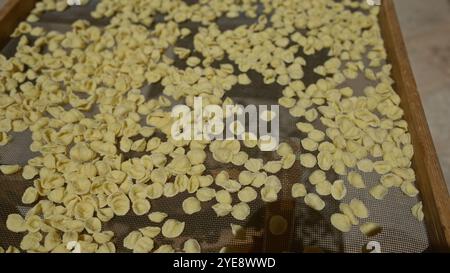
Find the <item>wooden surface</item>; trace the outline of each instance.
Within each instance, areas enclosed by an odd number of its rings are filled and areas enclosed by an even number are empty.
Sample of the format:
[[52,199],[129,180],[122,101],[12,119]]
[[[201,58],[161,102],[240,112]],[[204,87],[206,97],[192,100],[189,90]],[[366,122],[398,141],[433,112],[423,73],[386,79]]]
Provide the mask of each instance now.
[[11,34],[19,23],[26,18],[34,6],[37,0],[7,0],[4,5],[0,10],[0,48],[4,47],[9,40]]
[[380,20],[381,29],[387,52],[389,61],[393,66],[393,78],[396,80],[395,89],[402,101],[401,105],[405,113],[405,118],[408,122],[415,153],[413,160],[413,168],[415,169],[417,178],[417,185],[420,190],[425,214],[425,220],[431,245],[434,251],[450,251],[450,199],[439,163],[437,155],[428,126],[413,74],[410,66],[406,49],[396,14],[394,5],[392,0],[383,0],[381,7]]

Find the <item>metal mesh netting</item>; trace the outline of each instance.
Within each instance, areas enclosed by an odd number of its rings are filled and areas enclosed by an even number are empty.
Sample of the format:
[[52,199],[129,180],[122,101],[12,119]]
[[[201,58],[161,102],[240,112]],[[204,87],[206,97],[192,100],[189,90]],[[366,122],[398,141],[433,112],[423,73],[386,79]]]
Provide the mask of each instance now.
[[[284,186],[276,203],[268,204],[258,199],[250,204],[252,215],[244,222],[236,221],[231,215],[224,217],[217,217],[211,207],[216,201],[202,203],[202,210],[198,213],[188,216],[183,211],[181,205],[189,193],[181,193],[171,198],[162,198],[151,201],[152,211],[165,211],[171,218],[186,222],[186,229],[179,238],[168,240],[159,235],[155,240],[155,245],[171,244],[177,249],[181,249],[183,242],[190,238],[198,239],[204,252],[218,252],[224,245],[235,251],[285,251],[300,252],[313,248],[319,248],[328,252],[361,252],[364,245],[370,241],[380,242],[382,252],[422,252],[428,248],[428,241],[425,226],[414,218],[411,213],[411,207],[419,200],[404,196],[399,188],[391,190],[384,200],[378,201],[371,197],[367,191],[361,191],[349,186],[347,196],[341,202],[347,203],[354,197],[364,201],[370,211],[369,221],[379,223],[384,231],[372,238],[365,237],[356,226],[348,233],[341,233],[330,224],[330,216],[339,210],[340,201],[336,201],[330,196],[323,198],[327,205],[323,211],[319,212],[312,210],[300,199],[294,200],[291,196],[291,187],[293,183],[302,182],[306,185],[308,192],[314,192],[314,187],[307,180],[309,175],[313,170],[302,168],[298,162],[289,170],[283,170],[277,174]],[[21,197],[26,188],[33,184],[29,181],[25,181],[19,174],[11,176],[0,176],[0,200],[2,208],[0,212],[0,244],[3,248],[10,245],[19,246],[22,235],[8,231],[5,224],[8,214],[17,213],[24,215],[30,207],[22,205]],[[276,105],[281,94],[282,86],[276,84],[266,85],[258,73],[251,71],[248,74],[252,81],[252,85],[235,87],[225,94],[239,104]],[[86,6],[72,7],[63,13],[49,12],[44,14],[39,22],[34,25],[43,27],[47,30],[65,31],[70,29],[70,24],[79,19],[89,20],[93,25],[107,25],[107,20],[94,20],[89,15],[99,1],[92,1]],[[13,141],[0,149],[0,164],[16,164],[25,165],[28,160],[39,154],[30,153],[31,133],[27,132],[13,135]],[[154,224],[150,222],[146,216],[137,216],[130,212],[125,216],[114,218],[103,225],[103,230],[112,230],[115,234],[114,242],[119,252],[129,252],[122,245],[123,238],[131,231]],[[300,141],[304,136],[295,127],[296,122],[305,120],[292,117],[287,110],[280,107],[280,142],[288,142],[297,154],[301,153]],[[303,56],[307,63],[303,80],[306,85],[316,82],[320,77],[313,72],[314,67],[323,63],[327,58],[327,53],[323,50],[313,56]],[[272,214],[279,214],[285,217],[289,223],[288,233],[279,237],[270,235],[266,228],[268,220]],[[215,175],[222,170],[228,170],[232,179],[236,179],[243,167],[219,164],[208,154],[206,174]],[[231,19],[222,18],[217,22],[222,30],[231,29],[243,24],[251,24],[255,20],[242,17]],[[357,95],[363,95],[362,91],[370,82],[361,77],[354,81],[344,83],[343,85],[352,87]],[[161,94],[162,86],[157,84],[144,87],[142,91],[146,98],[154,98]],[[256,149],[246,149],[250,156],[266,160],[277,159],[276,153],[262,152]],[[231,233],[230,222],[246,226],[245,233],[235,238]],[[14,55],[17,39],[12,39],[1,52],[8,57]],[[375,173],[367,174],[361,173],[368,187],[375,185],[380,177]],[[193,49],[192,37],[178,41],[177,46]],[[326,174],[329,181],[343,179],[348,184],[347,179],[330,172]],[[183,23],[182,27],[188,27],[195,32],[199,24]],[[317,129],[326,129],[320,123],[316,123]],[[233,63],[225,58],[222,63]],[[237,197],[233,196],[233,203],[238,202]],[[175,66],[182,67],[181,63],[175,62]]]

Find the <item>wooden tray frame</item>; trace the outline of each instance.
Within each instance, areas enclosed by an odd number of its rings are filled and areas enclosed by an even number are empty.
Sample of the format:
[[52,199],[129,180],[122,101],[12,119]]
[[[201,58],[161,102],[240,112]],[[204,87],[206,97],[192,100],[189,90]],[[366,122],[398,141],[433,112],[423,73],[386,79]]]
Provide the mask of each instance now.
[[[417,176],[417,185],[420,190],[425,214],[425,220],[432,251],[441,252],[450,252],[450,198],[432,139],[410,64],[397,17],[393,0],[382,0],[379,18],[381,30],[388,56],[388,60],[393,66],[393,77],[395,81],[395,89],[402,101],[401,105],[405,113],[404,117],[408,122],[415,153],[412,164]],[[5,46],[15,28],[29,13],[38,0],[8,0],[0,10],[0,47]],[[271,240],[269,237],[264,240]]]

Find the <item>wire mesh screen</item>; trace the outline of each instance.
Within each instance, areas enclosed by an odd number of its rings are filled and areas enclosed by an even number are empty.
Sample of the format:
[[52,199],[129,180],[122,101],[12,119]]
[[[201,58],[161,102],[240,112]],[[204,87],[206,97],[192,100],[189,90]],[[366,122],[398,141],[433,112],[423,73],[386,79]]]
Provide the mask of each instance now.
[[[155,238],[155,245],[170,244],[176,249],[181,249],[183,242],[190,238],[196,238],[205,252],[217,252],[225,246],[230,251],[246,252],[251,251],[270,251],[301,252],[316,249],[327,252],[360,252],[369,241],[376,241],[380,243],[382,252],[422,252],[428,248],[427,233],[424,224],[417,221],[411,214],[411,208],[419,200],[404,196],[399,188],[391,190],[384,200],[379,201],[370,196],[368,191],[360,191],[352,187],[347,187],[348,192],[343,202],[347,203],[355,197],[364,201],[370,211],[370,217],[366,220],[378,223],[383,227],[382,233],[368,239],[355,227],[348,233],[341,233],[330,224],[330,216],[339,211],[339,203],[330,196],[323,198],[327,205],[323,211],[317,212],[305,205],[303,200],[293,199],[291,193],[292,183],[303,182],[309,192],[314,192],[314,187],[307,180],[313,170],[303,168],[297,161],[291,169],[282,171],[277,174],[283,186],[277,202],[270,204],[264,203],[260,198],[249,204],[252,212],[246,221],[237,221],[231,215],[224,217],[217,217],[211,207],[215,202],[211,201],[202,203],[202,211],[193,215],[186,215],[182,209],[182,203],[190,194],[181,193],[171,198],[160,198],[151,202],[152,211],[162,211],[168,213],[171,218],[186,222],[186,228],[181,236],[173,240],[167,240],[160,235]],[[17,213],[24,215],[31,207],[22,205],[21,196],[27,187],[32,186],[32,182],[26,181],[19,175],[8,176],[2,175],[0,179],[0,245],[4,247],[11,245],[19,246],[22,235],[8,231],[5,224],[8,214]],[[226,94],[239,104],[276,105],[281,96],[283,87],[277,84],[264,84],[261,75],[250,70],[248,74],[252,81],[252,85],[235,87]],[[88,20],[94,25],[103,26],[109,24],[107,19],[95,20],[89,16],[99,1],[90,1],[88,5],[72,7],[63,12],[46,12],[39,22],[32,24],[49,30],[68,31],[73,22],[80,19]],[[146,215],[137,216],[130,212],[125,216],[115,218],[103,224],[103,230],[111,230],[116,234],[113,240],[119,252],[130,252],[122,246],[123,238],[132,231],[144,227],[157,224],[150,223]],[[12,142],[0,148],[0,164],[16,164],[25,165],[28,160],[38,155],[30,152],[31,134],[27,132],[13,135]],[[305,118],[293,118],[286,109],[280,107],[280,142],[289,142],[298,156],[301,152],[300,140],[306,136],[297,131],[295,124]],[[302,55],[307,63],[303,80],[306,85],[315,83],[320,77],[312,71],[314,67],[324,63],[328,56],[325,49],[311,56]],[[273,214],[279,214],[288,220],[289,226],[287,234],[278,237],[270,234],[266,227],[268,220]],[[215,162],[212,156],[208,153],[206,174],[215,175],[222,170],[227,170],[230,174],[230,178],[235,179],[244,168]],[[221,18],[217,22],[221,30],[232,29],[244,24],[249,25],[257,20],[242,16],[233,19]],[[370,82],[361,77],[353,81],[347,81],[341,85],[352,87],[356,95],[363,95],[362,91]],[[141,89],[147,99],[159,96],[162,92],[162,85],[152,84]],[[262,152],[256,149],[246,149],[250,156],[270,160],[278,159],[275,152]],[[362,174],[368,187],[374,186],[379,180],[380,176],[375,173]],[[17,39],[12,39],[1,52],[8,57],[14,55]],[[230,223],[240,224],[245,227],[243,234],[236,236],[231,233]],[[194,50],[192,36],[181,40],[176,45]],[[348,184],[347,178],[330,171],[326,174],[329,181],[343,179]],[[196,32],[198,24],[186,22],[180,24]],[[222,62],[215,64],[234,63],[226,58]],[[315,126],[319,129],[326,129],[317,122]],[[183,67],[183,63],[175,62],[174,66]],[[237,197],[233,196],[233,203],[238,202]],[[90,114],[95,114],[95,108]]]

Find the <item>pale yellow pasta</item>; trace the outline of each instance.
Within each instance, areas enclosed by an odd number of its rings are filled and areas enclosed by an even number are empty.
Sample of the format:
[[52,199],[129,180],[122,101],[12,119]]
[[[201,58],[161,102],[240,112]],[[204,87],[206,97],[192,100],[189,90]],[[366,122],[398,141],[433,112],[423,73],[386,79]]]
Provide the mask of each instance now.
[[255,200],[256,199],[258,194],[257,193],[252,187],[245,187],[238,192],[238,197],[241,202],[249,203]]
[[215,212],[218,217],[223,217],[227,215],[231,212],[233,208],[231,204],[219,203],[218,203],[214,205],[213,204],[212,208]]
[[363,202],[360,200],[355,198],[351,200],[349,205],[354,215],[358,217],[359,218],[363,218],[361,219],[367,218],[369,217],[369,213],[367,208]]
[[280,235],[284,234],[287,230],[288,228],[288,224],[287,220],[283,217],[279,215],[275,215],[271,217],[269,223],[269,229],[272,234],[276,235]]
[[380,179],[380,183],[387,188],[394,187],[399,187],[401,186],[403,182],[402,178],[392,173],[391,173],[383,175]]
[[244,186],[250,185],[255,179],[257,175],[256,174],[246,170],[240,172],[238,179],[239,183]]
[[142,199],[136,199],[138,200],[134,200],[132,204],[132,209],[135,214],[139,216],[142,215],[146,214],[150,211],[151,207],[150,203],[148,200]]
[[346,196],[347,192],[347,190],[343,180],[336,180],[333,184],[331,188],[331,193],[332,197],[336,200],[341,200]]
[[163,194],[164,188],[160,183],[153,183],[147,187],[147,197],[151,199],[156,199],[160,198]]
[[187,157],[188,157],[192,165],[202,164],[205,160],[206,158],[206,154],[202,149],[198,149],[192,149],[187,153]]
[[244,167],[248,170],[255,173],[259,171],[263,166],[263,160],[261,159],[256,159],[252,158],[245,162]]
[[149,227],[140,228],[139,230],[142,234],[142,235],[150,238],[154,238],[158,236],[161,232],[161,228],[160,227],[148,226]]
[[326,180],[326,175],[324,171],[320,170],[314,170],[310,176],[309,175],[309,180],[312,185],[317,185],[317,184]]
[[182,232],[184,231],[185,223],[173,219],[169,219],[165,221],[162,227],[162,235],[167,238],[175,238],[181,235]]
[[300,157],[300,164],[305,167],[308,168],[313,168],[317,163],[317,158],[312,154],[307,153],[305,154],[301,154]]
[[318,194],[322,196],[327,196],[331,194],[332,189],[332,185],[329,181],[325,180],[320,182],[315,185],[315,189]]
[[90,161],[95,158],[96,154],[95,153],[86,143],[80,142],[75,145],[70,151],[70,158],[76,161],[83,162]]
[[292,185],[291,193],[293,198],[303,197],[306,196],[307,192],[305,185],[300,183],[296,183]]
[[27,229],[25,223],[25,221],[21,215],[17,214],[9,214],[7,218],[6,225],[7,229],[13,232],[17,233],[21,232],[25,232]]
[[144,236],[144,237],[139,238],[134,245],[133,249],[133,253],[149,253],[154,247],[154,243],[152,239],[148,237]]
[[250,214],[250,208],[247,203],[242,202],[238,204],[237,204],[232,207],[231,215],[236,219],[241,221],[246,219]]
[[11,175],[16,173],[20,170],[20,166],[18,165],[0,165],[0,170],[3,174],[7,175]]
[[340,213],[336,213],[331,216],[331,222],[333,226],[337,229],[342,232],[348,232],[351,230],[352,226],[352,225],[349,219],[346,215]]
[[38,196],[38,192],[34,187],[30,187],[26,189],[22,196],[22,203],[27,204],[31,204],[35,202],[37,200]]
[[93,217],[89,219],[85,222],[85,227],[86,231],[92,234],[100,232],[102,228],[102,224],[100,220],[98,218],[94,217]]
[[359,224],[359,220],[358,219],[354,214],[351,208],[348,204],[344,203],[341,203],[339,206],[340,211],[349,218],[350,221],[352,225],[357,225]]
[[362,233],[368,237],[371,237],[376,235],[380,233],[382,230],[381,226],[376,223],[370,222],[369,222],[362,224],[359,228],[361,232]]
[[211,200],[216,197],[216,192],[214,189],[207,187],[203,188],[200,188],[196,193],[196,197],[199,201],[203,202],[207,202]]
[[303,138],[301,142],[303,148],[307,151],[308,151],[312,152],[317,150],[319,145],[318,144],[318,143],[313,140],[309,138]]
[[95,241],[96,242],[100,244],[104,244],[108,242],[113,238],[114,234],[112,231],[106,231],[102,232],[97,232],[93,234],[93,238]]
[[257,173],[254,178],[251,184],[251,186],[256,187],[254,188],[259,188],[263,186],[266,182],[267,178],[267,174],[264,172],[260,172],[262,173]]
[[164,221],[165,218],[167,218],[168,214],[163,212],[153,212],[148,215],[149,220],[156,223],[160,223]]
[[109,196],[107,201],[109,206],[113,211],[115,215],[122,216],[126,214],[127,214],[130,209],[130,201],[126,195],[122,193],[118,192],[113,194]]
[[419,193],[418,189],[416,188],[412,182],[411,182],[406,181],[401,184],[401,189],[404,194],[410,197],[414,197],[418,195]]
[[278,192],[275,188],[271,187],[264,186],[261,190],[260,192],[262,200],[265,202],[270,203],[277,201],[278,197]]
[[424,219],[423,207],[422,202],[418,202],[418,203],[414,205],[411,209],[411,211],[413,215],[418,221],[422,222]]
[[201,253],[201,249],[200,245],[197,240],[193,239],[188,239],[188,240],[184,242],[183,249],[184,252],[187,253]]
[[374,166],[373,162],[369,159],[363,159],[359,161],[358,160],[357,165],[358,169],[363,172],[368,173],[372,172],[374,167]]
[[224,190],[220,190],[216,192],[216,196],[215,197],[217,202],[220,203],[227,204],[231,204],[232,202],[232,197],[230,193],[228,191]]
[[138,231],[132,231],[124,238],[123,242],[123,246],[128,249],[133,250],[138,240],[142,238],[144,236]]
[[347,178],[350,184],[354,187],[358,189],[362,189],[366,187],[365,183],[363,179],[362,175],[356,172],[349,172],[348,174],[348,178]]
[[199,200],[197,198],[193,197],[189,197],[183,201],[182,206],[184,212],[189,215],[199,212],[201,209],[201,204]]
[[152,253],[174,253],[175,251],[175,249],[170,245],[165,244],[160,246]]
[[29,180],[33,179],[39,172],[37,168],[29,165],[26,165],[23,169],[22,176],[24,179]]
[[281,169],[283,165],[281,161],[268,161],[263,167],[264,170],[268,173],[278,173]]
[[380,200],[384,199],[384,198],[388,193],[388,188],[380,184],[378,184],[371,188],[369,192],[375,199]]
[[325,202],[316,194],[312,193],[308,193],[305,197],[304,200],[306,205],[317,211],[322,211],[325,206]]

